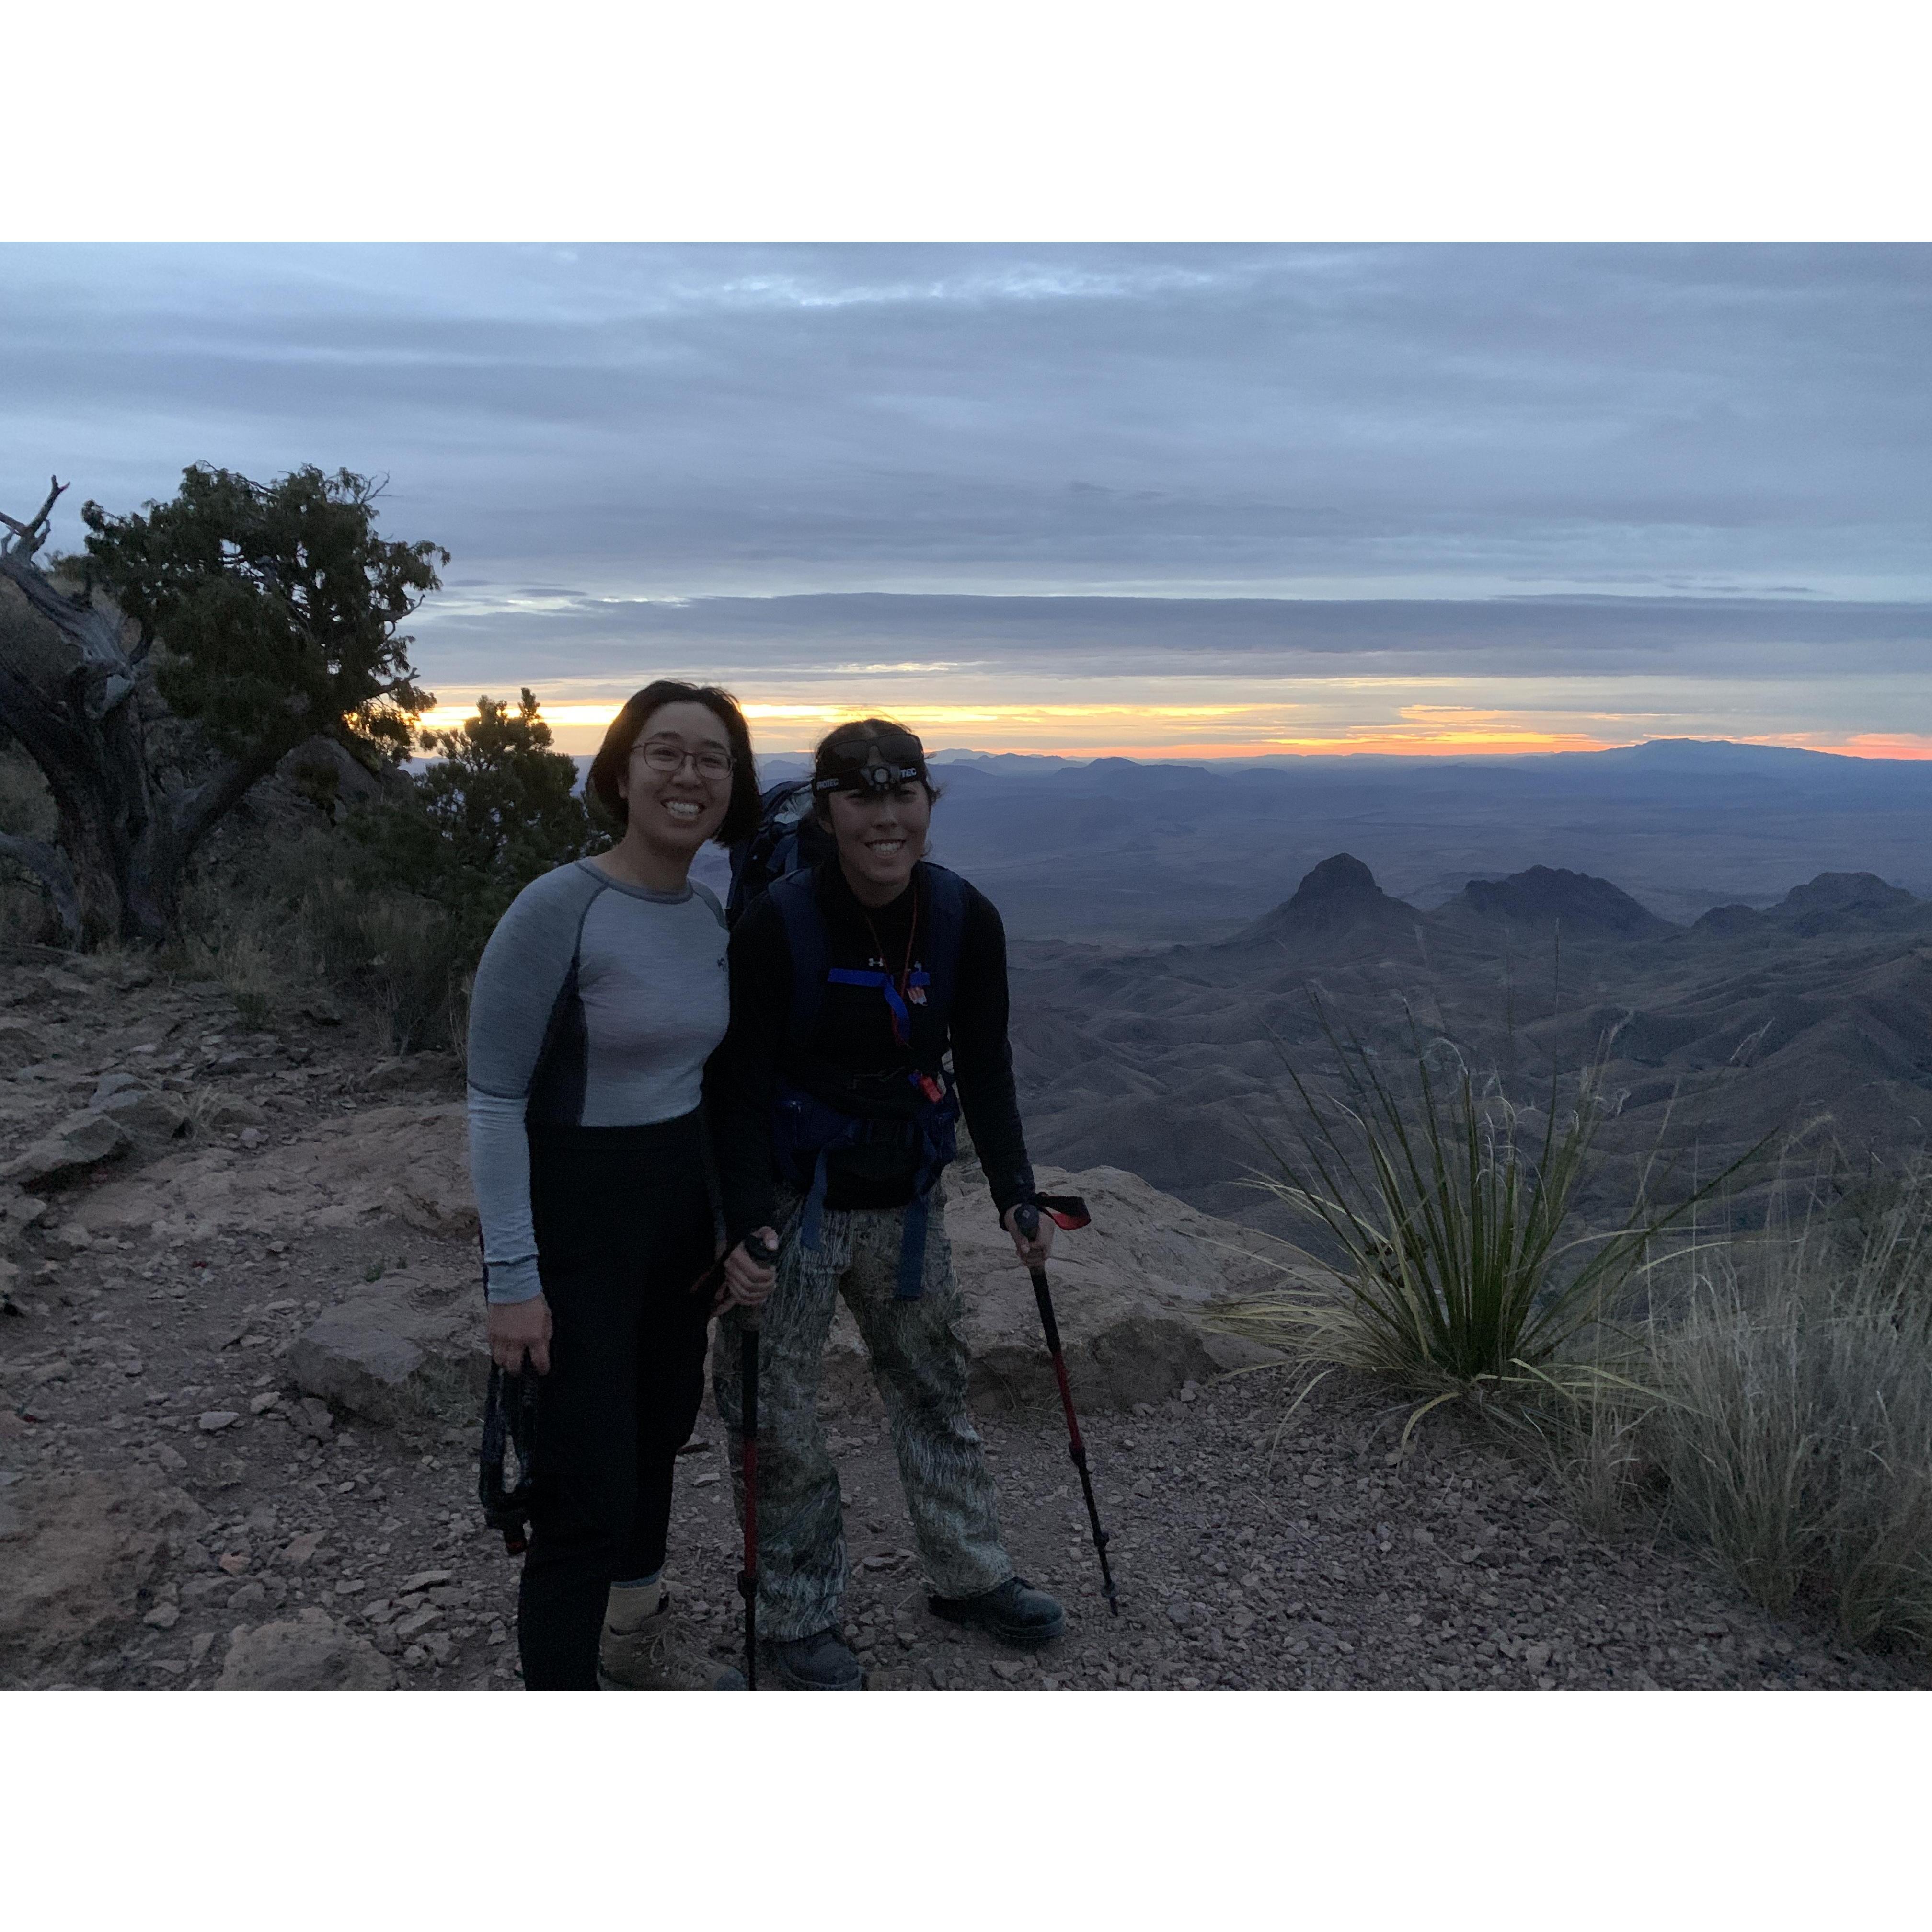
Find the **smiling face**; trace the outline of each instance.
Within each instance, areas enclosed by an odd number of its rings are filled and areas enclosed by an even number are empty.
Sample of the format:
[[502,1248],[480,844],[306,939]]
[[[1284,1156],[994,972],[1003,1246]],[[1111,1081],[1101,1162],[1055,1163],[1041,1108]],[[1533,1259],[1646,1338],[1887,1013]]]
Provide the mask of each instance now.
[[838,791],[830,793],[826,800],[842,869],[862,904],[884,905],[898,896],[910,880],[914,865],[924,854],[932,814],[932,801],[923,784],[913,781],[880,796]]
[[[665,859],[688,860],[722,824],[732,796],[731,748],[724,724],[706,706],[688,701],[663,705],[650,716],[634,744],[616,785],[627,807],[628,824],[624,843]],[[658,770],[658,764],[668,766],[673,752],[683,755],[675,769]],[[700,760],[716,765],[710,772],[700,768]]]

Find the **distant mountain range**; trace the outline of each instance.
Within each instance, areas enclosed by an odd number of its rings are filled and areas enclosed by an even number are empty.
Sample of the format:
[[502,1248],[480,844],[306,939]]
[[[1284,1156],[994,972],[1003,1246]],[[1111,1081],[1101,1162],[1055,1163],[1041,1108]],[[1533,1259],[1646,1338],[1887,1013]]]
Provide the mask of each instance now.
[[1877,760],[1724,742],[1664,740],[1625,749],[1507,758],[1320,758],[1239,765],[954,758],[943,767],[946,794],[934,819],[935,856],[967,872],[996,899],[1016,934],[1130,944],[1226,937],[1289,896],[1312,866],[1340,850],[1357,856],[1398,896],[1430,907],[1462,894],[1472,879],[1494,880],[1540,867],[1610,879],[1650,914],[1684,924],[1718,905],[1768,906],[1819,872],[1872,872],[1892,886],[1932,894],[1932,763]]
[[1825,872],[1763,909],[1724,905],[1684,927],[1662,920],[1606,879],[1546,866],[1480,880],[1430,910],[1386,893],[1359,859],[1338,853],[1312,868],[1289,898],[1214,944],[1129,952],[1062,940],[1020,944],[1013,962],[1016,1057],[1035,1154],[1070,1166],[1120,1165],[1214,1213],[1278,1226],[1279,1216],[1241,1179],[1293,1126],[1283,1060],[1318,1089],[1333,1070],[1316,1004],[1399,1068],[1412,1052],[1408,1028],[1453,1041],[1472,1064],[1532,1102],[1552,1064],[1573,1071],[1610,1042],[1609,1088],[1617,1111],[1605,1141],[1622,1155],[1602,1208],[1664,1128],[1708,1173],[1763,1134],[1810,1134],[1801,1166],[1831,1139],[1855,1160],[1892,1158],[1924,1144],[1932,1116],[1932,904],[1868,873]]

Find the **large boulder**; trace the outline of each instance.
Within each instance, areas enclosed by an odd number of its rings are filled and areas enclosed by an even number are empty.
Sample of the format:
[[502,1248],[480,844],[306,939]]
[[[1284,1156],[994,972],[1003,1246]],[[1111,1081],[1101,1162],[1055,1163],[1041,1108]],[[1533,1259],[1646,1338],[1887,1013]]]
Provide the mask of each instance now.
[[172,1550],[202,1517],[193,1500],[147,1468],[132,1467],[122,1470],[22,1475],[0,1490],[0,1683],[20,1685],[49,1678],[68,1682],[86,1655],[132,1635]]
[[0,1016],[0,1073],[11,1073],[26,1066],[46,1059],[53,1049],[47,1033],[32,1022],[18,1017]]
[[0,1187],[0,1254],[10,1251],[26,1231],[44,1218],[48,1210],[45,1201],[10,1186]]
[[[1084,1408],[1118,1409],[1165,1398],[1221,1372],[1276,1358],[1272,1350],[1204,1328],[1202,1319],[1218,1301],[1282,1281],[1280,1244],[1254,1231],[1201,1213],[1123,1170],[1102,1167],[1074,1173],[1044,1167],[1036,1171],[1042,1191],[1082,1196],[1093,1217],[1088,1229],[1058,1234],[1048,1273],[1075,1400]],[[996,1220],[977,1168],[968,1163],[947,1176],[946,1223],[968,1310],[962,1333],[972,1360],[969,1388],[976,1403],[1014,1408],[1058,1400],[1031,1282]],[[842,1305],[836,1317],[825,1368],[826,1391],[836,1404],[874,1402],[856,1326]]]
[[292,1345],[286,1358],[286,1369],[302,1391],[370,1420],[390,1424],[448,1409],[472,1411],[488,1382],[488,1359],[480,1312],[472,1306],[458,1314],[418,1308],[403,1291],[386,1286],[359,1292],[323,1312]]
[[194,1126],[188,1104],[177,1094],[125,1081],[110,1091],[98,1094],[90,1105],[93,1110],[105,1114],[127,1130],[140,1148],[150,1149],[188,1137]]
[[131,1144],[132,1136],[116,1119],[104,1113],[85,1108],[68,1116],[0,1170],[0,1184],[34,1190],[53,1188],[76,1178],[119,1155]]
[[467,1172],[464,1106],[456,1103],[378,1107],[316,1121],[298,1142],[245,1153],[225,1144],[205,1146],[170,1156],[141,1172],[92,1188],[71,1217],[93,1233],[204,1234],[217,1231],[274,1236],[397,1219],[432,1235],[473,1238],[477,1223]]
[[217,1688],[223,1690],[386,1690],[395,1688],[393,1666],[374,1646],[314,1606],[303,1608],[295,1619],[239,1630],[232,1637]]

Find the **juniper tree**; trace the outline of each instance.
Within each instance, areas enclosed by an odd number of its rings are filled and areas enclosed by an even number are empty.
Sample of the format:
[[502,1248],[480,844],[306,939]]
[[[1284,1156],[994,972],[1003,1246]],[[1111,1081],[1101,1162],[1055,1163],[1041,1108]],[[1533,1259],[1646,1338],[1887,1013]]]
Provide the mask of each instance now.
[[[50,573],[37,565],[61,483],[28,522],[0,516],[0,720],[34,759],[52,794],[58,828],[52,842],[0,833],[0,854],[27,868],[46,886],[72,944],[160,939],[172,924],[187,862],[214,825],[294,748],[320,735],[367,764],[399,762],[409,753],[415,717],[434,700],[416,685],[401,626],[439,583],[440,546],[381,539],[375,532],[379,482],[308,466],[263,485],[228,470],[197,464],[184,471],[178,496],[124,517],[86,504],[86,555]],[[169,718],[190,728],[167,745]]]

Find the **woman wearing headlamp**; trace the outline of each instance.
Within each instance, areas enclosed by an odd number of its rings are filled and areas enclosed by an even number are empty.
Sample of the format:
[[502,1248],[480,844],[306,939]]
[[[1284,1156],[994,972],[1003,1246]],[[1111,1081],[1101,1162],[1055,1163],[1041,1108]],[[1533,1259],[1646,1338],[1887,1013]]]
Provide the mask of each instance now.
[[[934,793],[919,740],[889,720],[868,719],[829,736],[814,758],[813,813],[836,844],[831,860],[780,880],[745,911],[730,940],[732,1022],[708,1083],[731,1252],[727,1275],[746,1297],[770,1288],[763,1315],[760,1390],[759,1616],[776,1677],[800,1688],[860,1688],[865,1673],[838,1630],[846,1568],[838,1484],[815,1410],[820,1360],[838,1298],[852,1310],[884,1402],[906,1498],[937,1612],[1024,1648],[1051,1641],[1064,1626],[1060,1605],[1016,1576],[998,1530],[994,1488],[966,1406],[968,1358],[958,1329],[964,1306],[951,1264],[939,1184],[963,1110],[997,1210],[1023,1262],[1037,1265],[1051,1249],[1051,1223],[1029,1241],[1013,1228],[1013,1210],[1035,1198],[1010,1068],[1004,932],[992,904],[958,876],[922,860]],[[727,1312],[712,1361],[719,1412],[734,1429],[741,1414],[734,1313]],[[748,1232],[784,1230],[776,1282],[736,1245]]]

